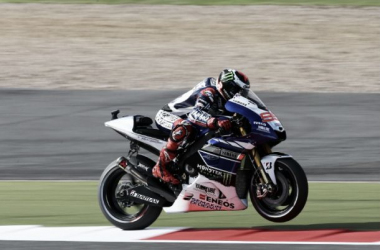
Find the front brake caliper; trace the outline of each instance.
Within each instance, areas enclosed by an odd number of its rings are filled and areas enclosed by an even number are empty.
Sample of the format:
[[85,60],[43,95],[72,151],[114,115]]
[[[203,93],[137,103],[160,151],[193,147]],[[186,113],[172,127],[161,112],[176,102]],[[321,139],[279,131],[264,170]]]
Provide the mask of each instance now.
[[262,199],[260,198],[265,198],[267,195],[269,191],[270,189],[271,191],[271,187],[267,187],[269,186],[266,184],[258,184],[257,187],[256,192],[257,198]]

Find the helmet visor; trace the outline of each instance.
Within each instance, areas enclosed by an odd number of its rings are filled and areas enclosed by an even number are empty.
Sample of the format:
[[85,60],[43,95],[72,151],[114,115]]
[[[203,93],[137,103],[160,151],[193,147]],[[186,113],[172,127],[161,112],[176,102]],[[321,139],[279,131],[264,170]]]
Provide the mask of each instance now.
[[229,99],[233,97],[233,96],[241,91],[241,87],[236,84],[233,82],[227,82],[223,84],[223,88],[225,93],[227,94]]

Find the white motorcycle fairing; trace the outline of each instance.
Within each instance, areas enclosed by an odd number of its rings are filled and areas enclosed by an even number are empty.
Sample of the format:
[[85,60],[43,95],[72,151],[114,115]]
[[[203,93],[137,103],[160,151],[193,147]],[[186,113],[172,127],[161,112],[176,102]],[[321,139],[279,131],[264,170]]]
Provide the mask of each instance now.
[[120,118],[106,122],[105,123],[105,127],[109,127],[122,134],[129,138],[149,145],[153,147],[159,151],[166,145],[166,141],[136,133],[133,130],[135,124],[134,123],[134,116],[128,116]]
[[225,186],[218,182],[209,179],[200,174],[188,185],[184,184],[181,192],[171,207],[164,207],[164,211],[167,213],[179,213],[197,211],[230,211],[243,210],[248,207],[247,199],[240,199],[237,195],[235,186]]

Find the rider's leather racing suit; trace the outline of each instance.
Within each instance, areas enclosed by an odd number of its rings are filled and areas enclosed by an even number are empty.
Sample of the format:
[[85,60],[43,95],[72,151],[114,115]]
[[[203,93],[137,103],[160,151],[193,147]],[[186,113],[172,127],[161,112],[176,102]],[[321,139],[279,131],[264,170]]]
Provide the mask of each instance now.
[[166,164],[173,160],[178,154],[178,148],[186,146],[189,139],[194,137],[198,132],[200,127],[206,127],[211,129],[215,129],[222,127],[226,130],[230,129],[231,125],[229,120],[219,120],[213,116],[226,114],[227,112],[224,107],[225,101],[218,91],[216,85],[216,79],[210,77],[199,83],[192,89],[164,106],[157,114],[155,118],[156,125],[162,130],[166,130],[169,134],[169,138],[165,147],[161,150],[157,164],[152,171],[153,175],[162,179],[163,181],[177,184],[180,182],[166,170]]

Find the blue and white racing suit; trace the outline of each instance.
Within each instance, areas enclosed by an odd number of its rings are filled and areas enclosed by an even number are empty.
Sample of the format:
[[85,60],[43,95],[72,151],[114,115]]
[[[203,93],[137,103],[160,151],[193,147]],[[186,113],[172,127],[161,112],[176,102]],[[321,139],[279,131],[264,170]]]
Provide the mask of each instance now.
[[195,87],[172,101],[166,105],[156,114],[155,121],[158,128],[163,131],[169,133],[173,128],[174,122],[181,118],[196,126],[207,127],[207,121],[214,116],[226,113],[224,106],[225,101],[216,89],[216,79],[211,77],[210,77],[197,84]]
[[195,138],[195,133],[199,133],[201,127],[206,128],[215,129],[220,125],[214,116],[227,113],[224,107],[225,101],[218,91],[216,86],[216,82],[215,78],[207,78],[198,84],[192,89],[164,106],[157,114],[155,118],[156,125],[159,129],[168,133],[169,137],[167,144],[160,152],[158,161],[152,172],[153,175],[173,184],[178,184],[179,181],[166,169],[166,164],[173,160],[178,154],[179,147],[186,147],[190,138]]

